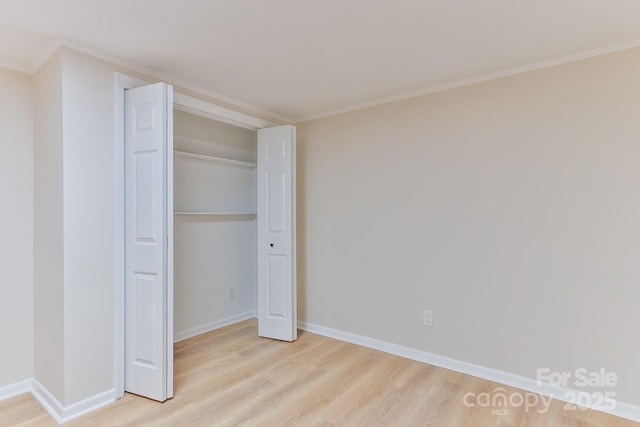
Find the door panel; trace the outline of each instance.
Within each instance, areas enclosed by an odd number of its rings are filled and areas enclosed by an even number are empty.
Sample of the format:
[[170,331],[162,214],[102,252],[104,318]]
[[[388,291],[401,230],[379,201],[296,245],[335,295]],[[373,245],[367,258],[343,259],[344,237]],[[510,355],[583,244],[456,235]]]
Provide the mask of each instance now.
[[267,186],[268,196],[266,200],[268,207],[267,213],[268,217],[268,233],[272,235],[279,234],[285,234],[287,230],[286,224],[287,216],[286,202],[287,202],[286,194],[287,188],[287,175],[286,171],[267,172],[267,178],[268,182]]
[[168,153],[173,152],[170,121],[172,117],[171,86],[160,83],[125,91],[125,328],[125,391],[162,401],[172,397],[172,365],[173,359],[172,342],[172,278],[168,266],[172,262],[170,250],[172,209],[169,193],[173,191]]
[[258,158],[257,175],[258,185],[258,310],[259,336],[288,341],[294,341],[297,337],[296,282],[295,271],[295,126],[282,126],[258,130]]
[[153,177],[158,177],[157,164],[158,153],[155,151],[145,152],[133,153],[133,167],[134,171],[132,177],[135,197],[132,201],[135,214],[135,227],[134,232],[136,243],[158,243],[158,237],[156,234],[158,227],[154,213],[154,207],[158,205],[157,185]]
[[287,275],[287,257],[282,255],[268,255],[267,260],[268,266],[269,300],[267,305],[268,309],[267,315],[272,318],[277,318],[286,320],[287,316],[287,290],[286,285],[288,284]]

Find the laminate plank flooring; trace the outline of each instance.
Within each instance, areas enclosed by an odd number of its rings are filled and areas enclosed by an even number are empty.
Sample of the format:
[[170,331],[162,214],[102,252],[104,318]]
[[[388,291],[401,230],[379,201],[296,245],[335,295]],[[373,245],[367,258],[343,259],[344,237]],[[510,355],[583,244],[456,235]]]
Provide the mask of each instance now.
[[[478,427],[540,426],[613,427],[640,426],[640,424],[591,410],[567,411],[563,402],[553,400],[547,413],[539,413],[535,408],[525,411],[525,407],[502,407],[499,414],[493,412],[492,408],[468,407],[463,404],[464,394],[490,392],[500,387],[507,393],[524,393],[513,388],[369,349],[301,331],[295,344],[258,338],[256,320],[249,320],[177,343],[175,347],[174,398],[162,404],[130,394],[111,405],[69,422],[66,426],[153,426],[164,427],[187,426],[295,426],[314,427],[347,426],[383,427],[394,426],[463,426]],[[29,393],[0,402],[0,426],[23,427],[57,425]]]

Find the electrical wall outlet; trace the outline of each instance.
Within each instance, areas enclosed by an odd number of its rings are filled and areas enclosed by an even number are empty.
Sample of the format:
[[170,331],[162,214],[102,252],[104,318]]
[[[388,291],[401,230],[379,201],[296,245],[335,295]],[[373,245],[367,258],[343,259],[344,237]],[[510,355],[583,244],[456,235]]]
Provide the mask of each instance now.
[[425,326],[432,327],[434,326],[434,315],[433,311],[425,309],[423,313],[423,322]]
[[229,287],[227,290],[227,299],[231,300],[236,298],[236,288],[234,287]]

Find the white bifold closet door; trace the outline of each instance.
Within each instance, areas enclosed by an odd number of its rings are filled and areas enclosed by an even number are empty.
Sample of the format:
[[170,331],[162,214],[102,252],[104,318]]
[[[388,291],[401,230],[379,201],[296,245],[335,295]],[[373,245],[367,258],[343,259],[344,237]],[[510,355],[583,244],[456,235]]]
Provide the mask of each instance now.
[[173,104],[172,87],[163,82],[128,90],[125,94],[125,312],[125,391],[162,401],[173,396],[173,260],[172,254],[173,206],[173,134]]
[[258,332],[260,336],[287,341],[297,340],[297,324],[295,238],[295,126],[282,126],[258,130],[257,161],[257,199],[258,285]]

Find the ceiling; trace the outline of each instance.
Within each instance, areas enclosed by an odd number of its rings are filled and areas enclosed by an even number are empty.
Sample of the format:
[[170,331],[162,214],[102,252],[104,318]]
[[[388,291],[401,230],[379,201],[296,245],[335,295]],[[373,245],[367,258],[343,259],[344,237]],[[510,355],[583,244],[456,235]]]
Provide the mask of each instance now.
[[63,39],[140,67],[145,67],[229,99],[296,121],[426,92],[471,81],[624,47],[640,45],[640,0],[160,0],[0,0],[0,64],[33,71],[58,39]]

